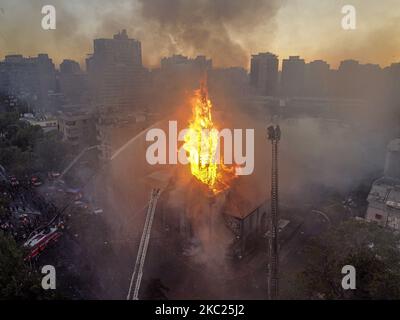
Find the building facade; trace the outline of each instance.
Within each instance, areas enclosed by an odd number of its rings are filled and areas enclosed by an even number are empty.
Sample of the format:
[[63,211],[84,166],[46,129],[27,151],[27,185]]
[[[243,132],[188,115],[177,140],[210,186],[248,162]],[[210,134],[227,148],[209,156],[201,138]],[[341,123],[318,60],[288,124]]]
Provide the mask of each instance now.
[[143,104],[142,94],[146,85],[147,76],[147,71],[142,64],[141,42],[128,37],[126,30],[123,30],[111,39],[94,39],[94,52],[86,61],[90,94],[93,102],[96,107],[109,107],[128,108],[128,109],[141,107]]
[[298,56],[290,56],[289,59],[284,59],[282,65],[281,88],[281,95],[288,97],[296,97],[304,95],[305,66],[305,61]]
[[64,141],[76,146],[85,147],[95,144],[96,142],[95,119],[93,113],[86,111],[65,111],[59,113],[58,118],[59,131],[62,135]]
[[31,106],[41,110],[48,110],[52,108],[51,99],[51,94],[55,93],[57,88],[56,83],[56,72],[54,64],[47,54],[40,54],[36,57],[30,57],[26,58],[21,55],[7,55],[4,60],[0,64],[0,93],[6,95],[12,95],[29,102]]
[[385,167],[385,176],[375,181],[373,184],[367,200],[369,204],[366,215],[366,219],[377,223],[385,227],[391,228],[396,230],[400,230],[400,139],[395,139],[389,143],[388,148]]
[[256,89],[257,94],[261,95],[272,96],[276,96],[278,87],[279,65],[279,61],[277,56],[271,53],[267,52],[268,53],[260,53],[256,55],[252,55],[250,70],[250,82],[252,87]]

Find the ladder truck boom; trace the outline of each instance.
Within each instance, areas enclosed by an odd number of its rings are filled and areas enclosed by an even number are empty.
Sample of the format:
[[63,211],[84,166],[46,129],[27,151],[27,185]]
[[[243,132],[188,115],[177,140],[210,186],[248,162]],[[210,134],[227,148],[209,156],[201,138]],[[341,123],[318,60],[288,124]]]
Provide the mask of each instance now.
[[135,264],[133,273],[132,274],[128,293],[127,300],[139,300],[139,293],[143,272],[146,257],[148,249],[154,217],[158,199],[161,193],[161,189],[153,189],[151,193],[144,226],[138,251]]

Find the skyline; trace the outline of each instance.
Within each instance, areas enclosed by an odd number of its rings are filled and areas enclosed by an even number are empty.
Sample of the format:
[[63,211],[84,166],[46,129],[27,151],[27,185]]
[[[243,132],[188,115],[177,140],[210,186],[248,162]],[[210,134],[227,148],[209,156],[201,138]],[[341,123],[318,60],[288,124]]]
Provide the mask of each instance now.
[[268,51],[277,54],[281,60],[291,55],[299,55],[308,62],[319,59],[327,61],[335,70],[341,60],[354,59],[364,63],[374,63],[384,67],[399,61],[400,43],[395,36],[400,27],[396,20],[400,15],[400,11],[395,0],[386,0],[379,3],[354,0],[351,4],[355,6],[357,11],[357,30],[344,31],[340,24],[342,17],[341,8],[347,1],[337,1],[333,3],[321,3],[311,0],[280,1],[251,0],[245,3],[241,1],[192,1],[190,4],[179,0],[169,1],[168,11],[160,0],[117,0],[111,5],[103,0],[89,0],[83,3],[73,0],[64,3],[60,0],[51,1],[57,10],[57,30],[45,31],[40,28],[41,15],[40,8],[46,3],[41,0],[33,1],[23,5],[14,3],[10,0],[5,0],[1,6],[0,21],[0,56],[17,53],[27,56],[35,56],[39,53],[48,53],[58,66],[63,59],[71,59],[79,61],[82,66],[86,56],[92,52],[92,41],[96,38],[109,38],[119,30],[126,29],[131,37],[142,41],[144,64],[150,68],[158,66],[161,57],[176,54],[191,56],[202,54],[212,57],[215,67],[240,66],[249,69],[251,54]]
[[[345,57],[341,60],[334,66],[328,61],[320,57],[316,57],[311,60],[306,59],[304,56],[295,54],[290,54],[287,56],[282,56],[274,52],[255,52],[249,54],[249,59],[248,66],[233,65],[229,66],[216,66],[213,64],[212,68],[242,68],[249,72],[250,70],[251,57],[255,55],[263,54],[267,53],[275,55],[278,59],[278,69],[281,73],[283,66],[283,61],[288,59],[292,57],[297,57],[304,61],[307,65],[312,62],[320,61],[324,62],[328,64],[330,70],[334,71],[339,69],[341,62],[348,61],[355,61],[362,65],[378,65],[382,70],[390,67],[394,64],[400,63],[400,60],[390,62],[386,65],[382,65],[373,61],[369,61],[367,62],[358,60],[352,57]],[[71,61],[78,62],[80,66],[83,71],[87,71],[85,59],[79,59],[75,60],[70,58],[64,57],[66,58],[59,57],[60,60],[56,60],[47,52],[38,52],[32,55],[26,55],[20,52],[13,52],[2,56],[0,56],[0,63],[2,59],[4,61],[7,56],[19,55],[25,58],[37,58],[41,54],[49,55],[48,56],[53,62],[56,69],[60,69],[60,65],[61,65],[63,61]],[[149,70],[153,70],[161,67],[161,60],[163,59],[181,55],[189,59],[194,59],[199,56],[201,56],[200,54],[191,56],[186,56],[180,53],[172,53],[168,56],[160,56],[159,64],[150,65],[146,65],[146,57],[144,54],[143,59],[144,61],[143,66]],[[103,37],[97,39],[112,39],[112,36],[108,37],[109,38]],[[211,59],[212,62],[214,62],[212,58],[213,57],[205,56],[207,59]],[[86,58],[91,55],[94,53],[89,53],[91,54],[86,54]],[[137,40],[141,39],[134,39]]]

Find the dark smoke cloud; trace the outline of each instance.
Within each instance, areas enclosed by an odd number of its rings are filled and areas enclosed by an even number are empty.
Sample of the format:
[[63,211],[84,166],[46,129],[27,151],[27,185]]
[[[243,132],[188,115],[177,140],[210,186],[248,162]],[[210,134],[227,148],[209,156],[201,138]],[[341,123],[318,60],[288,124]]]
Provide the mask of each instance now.
[[[254,0],[105,0],[30,0],[26,1],[2,0],[0,4],[0,57],[13,53],[28,55],[47,53],[59,64],[65,57],[84,62],[86,54],[92,52],[92,42],[94,38],[108,38],[123,28],[127,29],[130,36],[142,41],[144,62],[148,66],[157,66],[161,57],[177,53],[192,56],[204,54],[212,58],[216,66],[231,66],[236,65],[248,67],[250,55],[262,51],[272,51],[284,58],[290,54],[298,54],[308,59],[325,59],[336,67],[339,61],[346,58],[355,58],[365,62],[379,63],[385,65],[398,60],[399,43],[397,35],[399,31],[397,0],[386,0],[375,3],[358,0],[352,0],[358,11],[358,27],[356,31],[343,31],[339,25],[342,17],[340,10],[342,5],[347,4],[345,0],[336,1],[331,3],[318,1]],[[45,31],[41,29],[41,7],[48,4],[54,5],[57,10],[57,30]]]
[[[116,0],[111,2],[102,0],[89,0],[82,2],[74,0],[68,1],[55,0],[51,1],[37,0],[25,1],[21,3],[10,0],[4,0],[1,5],[0,22],[0,54],[19,53],[34,55],[40,52],[48,52],[58,63],[64,58],[73,58],[83,62],[85,55],[92,51],[92,40],[96,37],[109,37],[123,28],[127,29],[130,35],[142,41],[144,53],[145,63],[152,65],[158,64],[160,57],[177,53],[191,55],[204,54],[213,58],[216,65],[225,66],[238,65],[247,66],[251,49],[248,45],[248,35],[260,25],[267,26],[268,30],[261,40],[268,42],[273,37],[274,17],[283,1],[279,0],[251,0],[247,1],[237,0],[194,0],[190,1],[180,0]],[[50,3],[55,6],[57,11],[57,29],[53,31],[42,31],[40,22],[42,18],[41,10],[42,6]]]
[[[249,57],[249,51],[232,36],[236,33],[243,34],[250,33],[259,25],[266,22],[271,24],[272,29],[272,21],[282,2],[277,0],[270,1],[260,0],[196,0],[192,1],[178,0],[139,0],[142,6],[141,11],[144,18],[154,22],[157,29],[157,33],[169,42],[167,46],[175,52],[184,52],[194,54],[201,53],[212,57],[217,65],[224,66],[240,65],[246,67]],[[273,29],[265,35],[264,41],[268,41],[269,36],[273,35]]]

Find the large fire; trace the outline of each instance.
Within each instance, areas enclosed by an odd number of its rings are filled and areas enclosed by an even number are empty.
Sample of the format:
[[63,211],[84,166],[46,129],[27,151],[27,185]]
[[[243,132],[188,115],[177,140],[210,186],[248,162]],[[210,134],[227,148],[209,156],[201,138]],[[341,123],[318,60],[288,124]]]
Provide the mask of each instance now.
[[206,85],[203,83],[200,88],[195,93],[191,101],[193,117],[189,122],[188,130],[184,138],[184,143],[183,148],[187,153],[192,175],[200,181],[208,186],[211,191],[216,194],[229,188],[230,182],[235,176],[235,172],[234,167],[229,167],[224,165],[222,156],[220,160],[216,157],[219,146],[219,132],[212,120],[212,104],[209,98]]

